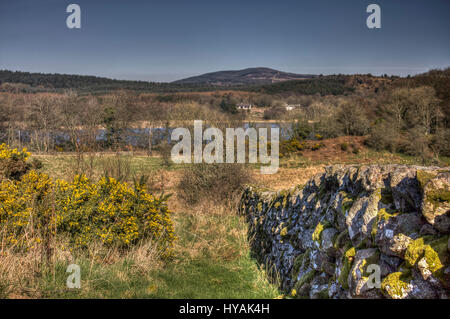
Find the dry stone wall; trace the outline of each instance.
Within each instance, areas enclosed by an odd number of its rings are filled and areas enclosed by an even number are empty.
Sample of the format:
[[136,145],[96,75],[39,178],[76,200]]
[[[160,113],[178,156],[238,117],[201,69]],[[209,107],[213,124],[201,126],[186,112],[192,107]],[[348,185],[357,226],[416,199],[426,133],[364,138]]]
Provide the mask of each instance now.
[[450,168],[389,165],[373,165],[369,166],[328,166],[324,173],[316,175],[304,186],[276,193],[249,188],[244,191],[239,207],[240,213],[246,216],[249,227],[249,238],[254,256],[268,269],[272,279],[278,279],[281,289],[290,295],[299,298],[448,298],[450,294],[449,239],[450,227]]

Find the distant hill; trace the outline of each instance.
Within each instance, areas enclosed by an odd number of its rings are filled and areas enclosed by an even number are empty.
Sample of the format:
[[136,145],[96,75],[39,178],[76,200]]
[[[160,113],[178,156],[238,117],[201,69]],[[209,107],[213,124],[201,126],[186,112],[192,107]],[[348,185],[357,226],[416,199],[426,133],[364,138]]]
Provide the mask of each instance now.
[[25,92],[50,91],[58,92],[62,90],[74,90],[82,92],[107,92],[120,89],[132,90],[146,92],[173,92],[197,90],[198,88],[192,85],[139,81],[119,80],[101,77],[80,75],[64,74],[55,74],[35,73],[16,71],[0,70],[0,84],[4,83],[21,84],[20,88]]
[[315,75],[305,74],[297,74],[284,72],[268,68],[259,67],[257,68],[249,68],[241,70],[220,71],[214,72],[179,80],[171,82],[175,84],[203,84],[219,86],[253,85],[262,85],[275,83],[292,80],[310,79],[315,77]]

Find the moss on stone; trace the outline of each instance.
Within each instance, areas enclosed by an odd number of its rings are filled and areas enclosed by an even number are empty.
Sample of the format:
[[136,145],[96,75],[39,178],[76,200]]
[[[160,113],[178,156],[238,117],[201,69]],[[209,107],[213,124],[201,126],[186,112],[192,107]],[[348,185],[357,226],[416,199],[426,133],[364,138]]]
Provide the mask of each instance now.
[[349,241],[350,239],[348,235],[349,233],[348,229],[343,230],[345,231],[339,233],[336,237],[334,241],[333,245],[335,249],[339,249],[343,247],[344,247],[345,243]]
[[438,189],[434,189],[427,191],[426,198],[426,200],[430,201],[434,204],[437,204],[445,202],[450,202],[450,190],[449,190],[445,188],[440,188]]
[[419,170],[416,173],[416,177],[422,189],[423,191],[423,189],[428,182],[435,177],[436,177],[436,174],[427,171]]
[[299,281],[295,284],[294,289],[296,289],[296,291],[299,291],[302,286],[308,283],[310,283],[315,276],[316,274],[316,270],[312,269],[301,277]]
[[344,198],[342,199],[341,206],[341,212],[344,216],[348,210],[352,207],[354,200],[353,198],[346,193],[344,193]]
[[286,208],[287,208],[288,204],[287,206],[288,202],[288,197],[284,197],[284,198],[282,202],[282,206]]
[[322,222],[319,222],[316,227],[312,235],[312,240],[317,242],[320,241],[321,234],[324,229],[324,224],[323,226]]
[[296,289],[292,289],[291,291],[291,295],[292,297],[296,297],[297,296],[297,292]]
[[378,218],[375,218],[375,220],[372,225],[371,232],[371,236],[373,241],[375,241],[376,236],[378,231]]
[[344,289],[348,289],[348,276],[349,276],[353,261],[354,257],[356,253],[356,248],[352,247],[345,252],[343,257],[342,260],[342,266],[339,277],[338,276],[338,281],[340,284]]
[[392,193],[389,189],[385,188],[383,188],[382,190],[381,188],[381,193],[380,200],[383,204],[388,205],[392,204],[394,201]]
[[310,249],[307,249],[304,253],[300,254],[295,258],[292,271],[292,279],[296,280],[297,277],[299,273],[301,267],[307,268],[309,266],[310,260]]
[[329,289],[323,289],[325,290],[321,290],[317,295],[319,299],[327,299],[331,298],[329,296]]
[[386,222],[391,218],[397,216],[401,214],[401,212],[396,212],[393,210],[383,208],[378,211],[378,212],[374,222],[372,223],[371,234],[372,240],[373,238],[374,241],[378,231],[378,226],[381,221]]
[[415,240],[408,246],[406,251],[405,254],[405,262],[406,260],[408,266],[410,267],[414,267],[418,261],[422,258],[424,254],[425,248],[424,238],[422,237]]
[[378,264],[380,259],[380,252],[378,251],[368,258],[364,259],[359,268],[363,277],[367,277],[371,275],[373,273],[371,272],[367,272],[367,270],[368,266],[374,264]]
[[357,250],[366,249],[364,248],[369,248],[371,246],[368,239],[366,238],[364,238],[356,247]]
[[344,256],[347,258],[353,258],[356,254],[356,249],[353,247],[349,249],[345,252]]

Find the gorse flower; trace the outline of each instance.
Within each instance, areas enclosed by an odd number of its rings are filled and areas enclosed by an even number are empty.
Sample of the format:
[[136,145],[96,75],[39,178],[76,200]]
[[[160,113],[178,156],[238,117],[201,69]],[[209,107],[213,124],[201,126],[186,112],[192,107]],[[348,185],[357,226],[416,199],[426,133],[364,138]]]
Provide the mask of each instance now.
[[9,148],[6,144],[0,144],[0,181],[4,179],[15,179],[17,180],[30,169],[31,165],[27,161],[30,155],[25,148],[21,151],[14,149]]
[[11,159],[20,159],[25,161],[30,157],[31,153],[27,152],[27,149],[25,148],[21,151],[16,150],[18,149],[13,149],[9,148],[9,146],[3,143],[4,144],[0,144],[0,160],[13,158]]
[[[0,179],[0,230],[7,235],[6,240],[7,244],[28,249],[42,242],[44,234],[60,234],[68,237],[73,248],[83,248],[93,241],[100,241],[106,245],[113,245],[121,247],[128,247],[145,238],[154,240],[162,254],[166,256],[170,255],[175,237],[173,225],[165,199],[159,199],[148,193],[141,184],[132,187],[113,178],[102,177],[98,182],[93,182],[83,175],[76,176],[72,181],[58,180],[53,180],[48,176],[31,169],[17,180],[6,178]],[[21,153],[1,145],[2,159],[17,161],[28,159],[29,155],[25,150]]]

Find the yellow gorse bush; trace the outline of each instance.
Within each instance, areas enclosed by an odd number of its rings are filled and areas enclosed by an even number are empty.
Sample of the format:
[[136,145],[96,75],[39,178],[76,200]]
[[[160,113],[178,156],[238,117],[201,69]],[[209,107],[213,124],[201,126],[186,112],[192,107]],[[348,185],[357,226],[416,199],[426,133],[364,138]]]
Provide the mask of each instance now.
[[[175,237],[172,220],[164,198],[158,198],[147,192],[141,184],[131,186],[126,183],[120,182],[112,178],[103,177],[98,182],[94,182],[82,175],[76,176],[72,181],[58,180],[53,180],[46,175],[33,170],[29,170],[17,180],[5,178],[0,179],[0,228],[2,236],[2,243],[28,249],[35,246],[44,240],[44,234],[51,235],[61,234],[68,237],[73,248],[79,248],[86,247],[91,241],[100,241],[106,245],[113,245],[121,247],[128,247],[145,238],[154,240],[163,255],[170,255]],[[2,145],[2,154],[7,154],[8,150]],[[8,154],[16,154],[14,150]]]
[[14,149],[9,148],[6,144],[0,144],[0,181],[5,178],[10,179],[17,179],[21,176],[27,171],[28,171],[31,165],[27,163],[30,154],[25,148],[21,151]]
[[18,159],[27,160],[31,154],[32,153],[27,152],[27,149],[25,148],[21,151],[16,150],[18,149],[13,149],[9,148],[9,146],[3,143],[4,144],[0,144],[0,160],[9,159]]

